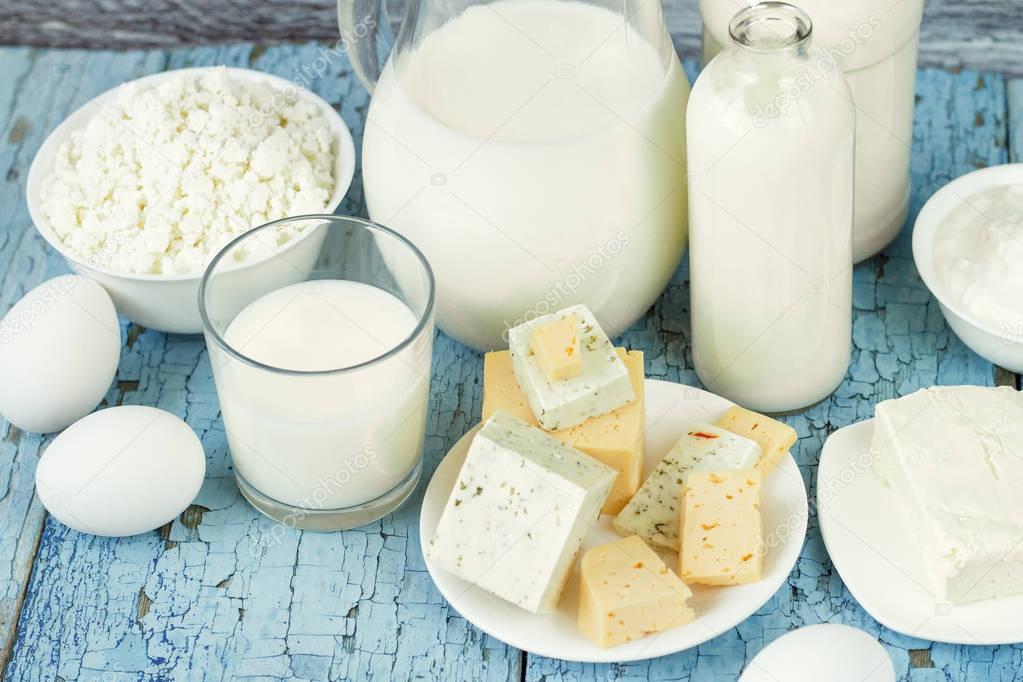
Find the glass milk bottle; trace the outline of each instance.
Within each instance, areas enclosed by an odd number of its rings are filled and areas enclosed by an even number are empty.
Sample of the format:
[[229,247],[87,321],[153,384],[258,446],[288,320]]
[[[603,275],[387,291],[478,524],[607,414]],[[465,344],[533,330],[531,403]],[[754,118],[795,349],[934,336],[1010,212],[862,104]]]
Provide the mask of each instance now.
[[437,324],[449,335],[480,350],[507,347],[506,332],[512,326],[575,303],[587,303],[612,338],[627,329],[653,304],[678,266],[686,243],[686,194],[683,127],[689,86],[662,19],[660,0],[493,0],[408,0],[401,30],[384,66],[378,41],[388,27],[376,0],[338,0],[341,29],[356,71],[372,94],[362,148],[363,180],[369,216],[407,236],[424,251],[437,276]]
[[855,116],[844,77],[826,53],[811,46],[811,19],[797,7],[781,2],[766,2],[741,10],[730,24],[733,44],[709,63],[694,86],[687,113],[690,184],[690,257],[692,330],[695,368],[705,387],[751,409],[774,413],[804,408],[826,398],[842,380],[850,357]]
[[[859,262],[877,253],[897,236],[907,216],[909,201],[909,167],[919,31],[925,0],[799,0],[798,5],[807,12],[813,22],[814,42],[839,64],[850,86],[857,111],[855,224],[854,229],[854,262]],[[736,8],[736,0],[699,0],[703,24],[703,56],[706,64],[729,42],[728,27]]]

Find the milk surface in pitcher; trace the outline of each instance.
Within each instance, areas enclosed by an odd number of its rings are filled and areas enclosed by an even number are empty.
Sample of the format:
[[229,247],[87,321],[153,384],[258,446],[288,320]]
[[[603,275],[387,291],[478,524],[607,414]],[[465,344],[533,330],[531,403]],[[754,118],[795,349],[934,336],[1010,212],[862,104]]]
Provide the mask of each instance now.
[[659,6],[640,11],[627,21],[617,12],[590,4],[549,0],[500,0],[487,5],[472,5],[406,49],[397,49],[383,71],[371,101],[363,147],[365,193],[372,218],[401,232],[422,249],[437,275],[439,326],[450,335],[481,350],[505,346],[504,331],[522,321],[581,301],[589,305],[611,336],[621,333],[646,311],[666,285],[677,266],[686,242],[686,187],[684,179],[684,113],[689,87],[670,42],[656,48],[643,36],[662,31]]

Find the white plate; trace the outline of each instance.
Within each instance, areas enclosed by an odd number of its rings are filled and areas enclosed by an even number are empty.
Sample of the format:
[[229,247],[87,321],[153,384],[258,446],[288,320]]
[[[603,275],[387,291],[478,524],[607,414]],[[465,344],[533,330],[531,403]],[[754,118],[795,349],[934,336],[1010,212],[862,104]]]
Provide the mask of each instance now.
[[937,642],[978,645],[995,645],[1023,641],[1023,595],[953,606],[939,601],[922,557],[919,536],[902,513],[901,502],[873,471],[870,451],[874,420],[867,420],[839,430],[829,437],[821,453],[818,472],[818,514],[825,544],[833,563],[853,597],[881,624],[900,633]]
[[[768,547],[762,580],[752,584],[719,588],[693,586],[697,618],[687,625],[617,647],[602,650],[577,629],[579,577],[576,565],[555,614],[534,615],[450,574],[426,560],[427,568],[442,594],[463,617],[488,634],[512,646],[542,656],[581,662],[615,662],[653,658],[692,648],[736,626],[759,609],[785,582],[801,551],[806,531],[808,504],[803,480],[792,455],[786,455],[765,482],[761,508]],[[647,476],[693,421],[713,421],[732,405],[728,400],[695,388],[657,380],[646,380],[646,459],[644,472]],[[420,518],[420,541],[424,548],[432,537],[478,426],[461,438],[438,466],[425,494]],[[584,542],[582,550],[618,538],[611,525],[612,517],[604,514]],[[665,560],[673,570],[677,570],[677,555],[664,553]]]
[[892,662],[883,646],[866,632],[842,624],[820,624],[798,629],[782,636],[763,649],[750,663],[740,678],[740,682],[816,682],[820,680],[831,682],[895,682],[896,676]]

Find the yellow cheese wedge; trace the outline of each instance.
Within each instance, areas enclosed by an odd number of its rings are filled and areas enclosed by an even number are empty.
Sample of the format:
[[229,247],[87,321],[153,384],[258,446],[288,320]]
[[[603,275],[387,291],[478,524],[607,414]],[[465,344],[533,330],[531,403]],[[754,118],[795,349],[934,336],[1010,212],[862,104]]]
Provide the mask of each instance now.
[[761,457],[756,467],[762,476],[766,476],[788,451],[798,438],[793,428],[781,422],[738,406],[732,406],[715,424],[729,431],[757,442],[761,448]]
[[579,609],[579,626],[582,632],[602,648],[616,646],[645,636],[680,626],[693,620],[696,612],[686,604],[692,592],[637,535],[591,548],[582,557]]
[[692,472],[687,479],[683,493],[683,506],[680,569],[681,578],[688,584],[731,585],[750,583],[761,579],[764,548],[761,514],[759,508],[761,496],[761,477],[758,471],[750,469],[713,472]]
[[[643,352],[618,348],[617,352],[626,365],[636,397],[635,401],[613,412],[592,418],[581,424],[570,428],[551,432],[551,435],[616,469],[619,474],[602,511],[608,514],[617,514],[638,490],[641,482],[645,448],[645,414]],[[487,352],[484,361],[484,388],[482,421],[486,421],[494,412],[501,410],[534,426],[538,424],[514,376],[509,351]]]
[[580,319],[573,314],[535,327],[531,332],[530,347],[540,368],[549,382],[564,380],[578,375],[582,368],[582,358],[579,333]]

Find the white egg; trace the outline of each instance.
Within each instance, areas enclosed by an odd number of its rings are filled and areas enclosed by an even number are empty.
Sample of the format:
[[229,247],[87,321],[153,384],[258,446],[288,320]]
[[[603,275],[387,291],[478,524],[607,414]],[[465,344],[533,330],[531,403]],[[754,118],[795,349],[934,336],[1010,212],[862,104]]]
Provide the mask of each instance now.
[[205,475],[205,457],[201,442],[186,423],[169,412],[145,406],[121,406],[101,410],[82,419],[57,436],[41,456],[36,473],[37,492],[43,505],[56,519],[75,530],[96,535],[120,537],[151,531],[173,520],[191,504],[199,490]]
[[0,320],[0,413],[15,426],[25,431],[48,433],[61,430],[95,409],[108,390],[115,375],[120,354],[120,331],[114,306],[107,292],[97,282],[75,275],[65,275],[46,281],[29,292]]

